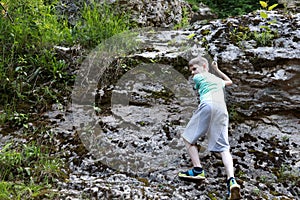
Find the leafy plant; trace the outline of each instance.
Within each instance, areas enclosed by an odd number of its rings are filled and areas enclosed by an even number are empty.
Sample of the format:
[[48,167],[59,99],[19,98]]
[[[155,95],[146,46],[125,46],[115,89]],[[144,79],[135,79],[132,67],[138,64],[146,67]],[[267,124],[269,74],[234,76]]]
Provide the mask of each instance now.
[[[34,144],[24,144],[21,149],[12,148],[13,144],[8,142],[1,150],[0,158],[0,162],[2,167],[2,171],[0,175],[1,180],[9,180],[7,181],[17,180],[23,177],[30,177],[30,180],[37,182],[44,180],[42,179],[47,179],[56,177],[57,178],[62,175],[60,169],[62,166],[58,159],[51,158],[48,153],[43,150],[39,147]],[[12,179],[10,178],[15,177]]]
[[61,161],[57,158],[51,157],[47,151],[36,145],[34,143],[30,144],[23,144],[22,148],[15,146],[15,143],[7,143],[0,151],[0,163],[1,167],[0,178],[0,191],[2,199],[6,199],[8,197],[16,197],[13,199],[30,199],[30,197],[34,197],[44,195],[46,190],[50,189],[50,184],[54,183],[58,179],[65,177],[61,170],[63,166]]
[[[231,16],[236,16],[241,15],[252,12],[258,9],[259,9],[259,5],[257,5],[257,0],[242,0],[238,1],[234,0],[187,0],[187,2],[189,2],[192,7],[193,11],[197,11],[199,8],[199,3],[203,3],[211,8],[212,11],[217,14],[219,18],[225,18]],[[278,2],[275,0],[271,0],[268,2],[273,3]]]
[[231,105],[231,107],[230,105],[228,109],[229,111],[229,116],[230,120],[235,121],[241,121],[243,118],[239,113],[237,110],[238,106],[237,108],[237,105]]
[[259,188],[255,187],[255,189],[254,187],[252,191],[255,196],[260,196],[261,192]]
[[243,41],[245,41],[249,39],[251,34],[250,35],[250,31],[249,27],[243,26],[240,26],[236,27],[228,27],[232,29],[233,30],[229,32],[229,39],[234,43],[240,45],[238,46],[243,46],[240,43]]
[[[264,1],[261,1],[259,2],[261,6],[264,10],[271,11],[276,7],[279,5],[277,4],[273,4],[272,6],[268,6],[268,3]],[[267,19],[268,17],[268,13],[262,10],[261,12],[260,10],[260,15],[263,19]]]
[[7,113],[12,113],[8,115],[0,114],[1,123],[10,123],[14,113],[24,113],[28,108],[33,107],[41,111],[48,108],[53,103],[62,102],[64,97],[70,92],[75,76],[71,73],[79,63],[80,59],[76,60],[68,58],[69,55],[60,54],[53,46],[83,46],[87,48],[93,48],[106,39],[113,35],[129,29],[130,25],[129,18],[126,14],[117,14],[111,6],[100,3],[93,2],[88,6],[84,6],[81,10],[81,16],[73,27],[69,24],[66,17],[58,15],[56,9],[57,1],[44,2],[43,0],[22,0],[18,1],[6,0],[1,1],[2,9],[0,15],[0,42],[1,46],[0,51],[0,109]]
[[0,181],[0,199],[3,200],[8,200],[12,199],[16,200],[33,199],[45,199],[45,197],[49,197],[46,199],[54,199],[54,198],[57,194],[57,192],[53,191],[50,190],[49,186],[46,187],[38,184],[32,184],[32,183],[27,185],[23,183],[17,183],[4,181]]
[[285,182],[287,181],[294,182],[294,185],[296,185],[300,182],[299,171],[295,170],[293,170],[291,166],[284,164],[282,164],[279,169],[275,169],[274,168],[275,174],[277,177],[279,182]]
[[82,45],[86,47],[95,47],[104,40],[118,33],[125,31],[129,29],[129,25],[130,23],[128,14],[117,14],[110,5],[102,4],[94,4],[92,5],[84,5],[83,9],[81,12],[82,16],[82,20],[78,21],[78,22],[72,30],[73,33],[75,33],[74,38],[77,41]]
[[277,8],[278,4],[273,4],[272,6],[268,6],[268,3],[264,1],[260,1],[260,5],[262,6],[263,10],[260,11],[260,14],[261,18],[265,20],[265,22],[266,20],[268,24],[267,26],[261,26],[259,27],[268,31],[271,31],[270,27],[268,25],[270,25],[276,23],[276,20],[270,21],[267,21],[268,17],[269,16],[267,12],[265,11],[272,11],[276,6]]
[[[20,101],[21,103],[37,102],[32,93],[39,91],[38,87],[43,87],[41,82],[49,80],[57,80],[57,77],[66,78],[70,77],[57,76],[57,71],[61,74],[66,69],[61,68],[57,70],[57,66],[61,66],[61,60],[55,60],[56,56],[55,52],[51,49],[54,44],[58,44],[63,40],[69,41],[71,36],[68,28],[62,26],[65,24],[59,22],[55,13],[55,8],[51,5],[45,5],[43,1],[37,0],[32,1],[24,0],[15,2],[9,0],[5,0],[3,3],[14,22],[1,15],[0,28],[1,32],[0,41],[1,45],[0,70],[0,91],[1,95],[0,97],[1,105],[5,105],[10,104],[14,110],[18,109]],[[54,60],[54,62],[49,62],[49,60]],[[35,96],[40,98],[40,94]],[[9,115],[7,119],[11,117]],[[45,51],[50,53],[45,53]]]
[[259,27],[263,30],[260,33],[256,32],[254,34],[254,38],[258,43],[259,46],[266,46],[271,45],[272,40],[276,37],[277,37],[277,33],[275,30],[275,32],[271,30],[270,25],[276,23],[276,20],[271,20],[273,21],[268,20],[268,18],[269,16],[267,11],[272,11],[276,6],[277,8],[278,4],[273,4],[272,6],[268,6],[268,3],[264,1],[261,1],[259,2],[263,10],[260,11],[260,15],[263,20],[267,23],[267,25],[263,25]]
[[183,11],[182,18],[181,22],[180,23],[175,25],[174,28],[175,29],[180,29],[188,26],[189,25],[189,21],[188,14],[189,14],[187,9],[185,6],[182,11]]
[[254,32],[253,36],[255,41],[256,41],[258,46],[268,46],[272,44],[272,40],[276,37],[276,34],[272,33],[273,32],[266,30],[268,31],[258,32]]
[[29,117],[28,114],[15,112],[10,116],[9,121],[11,121],[13,125],[21,127],[24,126],[22,127],[28,128],[28,126],[27,122]]

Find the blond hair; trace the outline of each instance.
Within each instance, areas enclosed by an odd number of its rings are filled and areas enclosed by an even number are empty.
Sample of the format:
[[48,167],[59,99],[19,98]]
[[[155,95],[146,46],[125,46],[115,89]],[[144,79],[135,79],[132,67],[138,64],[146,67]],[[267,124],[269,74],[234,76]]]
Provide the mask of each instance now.
[[[203,69],[205,68],[206,67],[208,70],[209,68],[208,60],[206,58],[199,56],[197,57],[196,57],[190,60],[189,62],[189,66],[193,65],[197,65]],[[203,66],[205,65],[205,67]]]

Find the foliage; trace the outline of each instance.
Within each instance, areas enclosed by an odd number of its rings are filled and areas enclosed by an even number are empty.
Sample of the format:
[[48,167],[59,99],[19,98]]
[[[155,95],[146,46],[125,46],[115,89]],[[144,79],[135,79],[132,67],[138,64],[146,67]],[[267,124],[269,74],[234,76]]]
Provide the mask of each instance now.
[[[257,0],[243,0],[239,1],[231,0],[187,0],[192,6],[193,10],[197,10],[197,5],[201,2],[205,4],[211,8],[213,12],[215,12],[219,17],[220,18],[225,18],[231,16],[236,16],[245,14],[256,10],[259,9],[259,5],[257,5]],[[272,3],[276,2],[275,0],[271,0],[268,2]]]
[[[263,1],[260,1],[260,4],[262,7],[264,9],[260,11],[260,15],[262,19],[267,20],[268,18],[268,13],[263,10],[271,11],[276,7],[279,5],[277,4],[273,4],[273,5],[268,7],[268,3]],[[261,26],[261,28],[266,29],[268,31],[270,30],[269,26]],[[275,21],[268,21],[268,23],[269,25],[277,22]]]
[[65,176],[61,170],[63,166],[61,162],[58,158],[51,157],[47,151],[41,147],[33,143],[29,145],[25,144],[21,147],[15,147],[13,143],[8,143],[1,149],[0,154],[0,163],[1,167],[0,178],[0,187],[1,199],[8,199],[13,197],[13,199],[30,199],[33,197],[43,196],[48,193],[48,195],[50,194],[51,184],[55,183],[57,179],[60,179]]
[[229,38],[233,43],[238,44],[240,45],[238,46],[242,46],[239,44],[243,41],[244,41],[248,40],[251,36],[250,35],[250,31],[249,27],[245,26],[241,26],[241,25],[237,27],[232,27],[232,25],[228,28],[232,29],[229,33]]
[[49,187],[37,184],[29,184],[27,185],[22,183],[18,183],[2,181],[0,183],[0,199],[3,200],[8,200],[12,199],[16,200],[33,199],[42,199],[40,198],[46,199],[43,197],[47,197],[47,199],[53,199],[54,196],[57,196],[57,192],[53,191],[50,190]]
[[273,4],[272,6],[268,6],[268,3],[264,1],[261,1],[259,2],[263,10],[260,11],[260,15],[263,20],[266,21],[267,25],[260,26],[260,27],[262,30],[262,32],[260,33],[255,32],[254,34],[254,38],[258,43],[259,46],[266,46],[271,45],[272,40],[276,37],[277,37],[277,33],[271,30],[270,25],[276,23],[276,21],[274,20],[272,21],[268,20],[268,16],[269,18],[267,11],[272,11],[276,6],[277,8],[278,4]]
[[[59,1],[29,0],[23,0],[17,1],[5,0],[0,2],[4,8],[0,14],[0,29],[1,33],[0,38],[1,47],[0,52],[0,99],[1,105],[0,110],[5,110],[0,115],[0,122],[3,123],[11,121],[13,125],[21,126],[10,119],[14,119],[14,113],[19,112],[23,113],[29,109],[36,109],[40,111],[47,109],[48,105],[57,102],[62,102],[67,93],[70,93],[74,78],[72,71],[75,71],[74,66],[79,65],[79,61],[69,60],[54,48],[54,46],[64,46],[71,47],[77,45],[88,48],[92,48],[98,45],[103,40],[125,30],[128,30],[130,26],[127,16],[115,14],[110,6],[104,4],[96,3],[84,6],[81,12],[82,18],[78,19],[77,23],[73,26],[68,23],[67,16],[63,17],[59,16],[56,11],[56,5]],[[69,67],[73,64],[73,69]]]
[[189,20],[188,16],[189,12],[188,14],[187,8],[184,7],[183,9],[183,13],[182,15],[183,17],[180,23],[176,25],[175,25],[174,29],[180,29],[188,26],[189,24]]
[[96,4],[92,6],[90,5],[85,5],[82,11],[82,16],[83,20],[78,22],[76,26],[72,30],[75,35],[74,37],[75,41],[78,41],[82,45],[88,47],[96,47],[101,41],[114,35],[129,29],[129,16],[125,14],[119,16],[114,12],[112,7],[104,4]]
[[[129,29],[130,25],[126,15],[120,15],[113,12],[113,8],[107,5],[93,2],[83,7],[75,25],[68,22],[68,16],[59,16],[56,8],[58,0],[47,1],[43,0],[2,0],[0,10],[0,56],[0,125],[10,128],[23,130],[20,136],[34,138],[39,134],[45,134],[40,130],[30,130],[29,122],[36,120],[32,113],[40,113],[46,110],[53,103],[64,104],[66,98],[71,91],[74,80],[74,72],[80,63],[80,55],[75,52],[60,52],[54,46],[61,46],[70,49],[77,47],[89,50],[95,47],[104,40],[116,34]],[[58,179],[65,178],[65,174],[60,170],[64,166],[59,158],[53,157],[46,147],[31,141],[29,144],[19,144],[9,143],[0,148],[0,199],[42,199],[47,198],[52,199],[56,192],[52,191]],[[77,61],[75,56],[79,57]]]
[[[278,4],[273,4],[273,5],[268,7],[268,2],[262,1],[260,1],[260,5],[261,5],[263,9],[267,9],[268,11],[272,11],[274,8],[278,6]],[[265,15],[267,16],[266,13]],[[267,17],[262,17],[265,18]]]
[[34,144],[25,144],[21,147],[17,147],[13,148],[13,143],[8,143],[1,149],[0,160],[1,165],[2,169],[0,176],[0,180],[11,181],[17,181],[25,177],[28,177],[27,181],[30,182],[36,182],[36,183],[45,181],[50,183],[54,181],[59,177],[63,175],[60,169],[62,165],[58,159],[50,157],[48,152],[40,147]]
[[273,39],[279,37],[278,32],[277,30],[271,29],[271,25],[276,23],[276,20],[270,20],[269,17],[268,12],[274,9],[278,4],[274,4],[274,5],[268,7],[268,3],[263,1],[259,1],[260,5],[262,6],[263,10],[259,10],[259,13],[261,17],[262,21],[262,25],[259,26],[260,30],[258,31],[250,31],[250,28],[247,26],[238,25],[240,26],[234,26],[230,23],[227,24],[228,28],[230,29],[229,34],[229,39],[235,44],[236,44],[242,48],[243,48],[244,41],[251,40],[255,40],[258,47],[259,46],[271,46],[272,44]]
[[[64,23],[59,23],[57,17],[54,13],[55,10],[54,5],[45,5],[43,1],[39,0],[31,1],[27,0],[15,1],[6,0],[4,2],[10,15],[13,20],[13,23],[4,16],[1,16],[0,26],[1,32],[0,40],[1,44],[0,71],[0,88],[1,98],[0,96],[1,105],[5,106],[9,104],[11,109],[16,110],[20,102],[29,103],[36,105],[39,103],[44,104],[49,100],[57,100],[50,95],[44,93],[44,88],[50,85],[60,85],[67,82],[70,77],[65,72],[66,66],[62,60],[57,59],[56,54],[53,48],[53,44],[58,44],[64,40],[71,41],[71,36],[67,27],[64,27]],[[14,111],[10,111],[6,110],[7,113],[14,113]],[[9,109],[9,107],[4,107],[3,109]],[[9,115],[7,119],[11,118]]]
[[238,122],[243,120],[243,118],[237,110],[237,106],[235,105],[230,105],[228,108],[229,112],[229,116],[230,120],[235,121],[237,121]]
[[300,181],[300,172],[295,169],[292,169],[290,165],[286,164],[282,164],[279,169],[273,169],[274,172],[278,179],[278,181],[283,183],[286,182],[290,182],[294,185],[299,185]]
[[272,43],[273,39],[277,37],[277,33],[272,33],[274,32],[267,30],[269,31],[258,32],[254,32],[253,35],[255,41],[256,41],[258,46],[268,46],[272,45]]

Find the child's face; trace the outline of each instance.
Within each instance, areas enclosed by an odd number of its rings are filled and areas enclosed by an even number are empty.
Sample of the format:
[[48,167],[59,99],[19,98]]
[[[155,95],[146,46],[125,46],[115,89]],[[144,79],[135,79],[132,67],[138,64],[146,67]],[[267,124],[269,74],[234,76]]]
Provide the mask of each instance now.
[[202,72],[203,72],[203,70],[199,65],[195,64],[194,65],[190,65],[189,68],[192,74],[192,76],[193,76]]

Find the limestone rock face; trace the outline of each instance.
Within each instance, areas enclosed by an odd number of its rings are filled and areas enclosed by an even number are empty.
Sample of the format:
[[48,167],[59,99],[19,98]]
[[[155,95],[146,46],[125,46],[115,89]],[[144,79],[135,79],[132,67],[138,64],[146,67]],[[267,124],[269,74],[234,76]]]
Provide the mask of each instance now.
[[[300,55],[299,48],[300,14],[290,15],[270,11],[269,16],[278,22],[269,28],[276,31],[279,36],[272,39],[270,46],[262,46],[253,37],[242,40],[236,36],[254,31],[261,35],[260,26],[267,22],[259,18],[259,12],[223,20],[213,20],[205,24],[196,22],[187,30],[146,29],[132,30],[128,33],[124,33],[107,41],[105,49],[121,50],[120,58],[110,52],[95,52],[87,62],[84,79],[80,84],[93,82],[91,77],[100,78],[99,84],[95,81],[96,88],[81,87],[78,97],[87,91],[93,101],[87,102],[87,94],[81,101],[73,101],[74,112],[65,114],[58,124],[58,131],[73,130],[68,124],[68,118],[73,117],[76,133],[81,135],[81,140],[96,158],[96,162],[87,155],[79,164],[73,162],[70,177],[71,183],[68,187],[91,194],[101,199],[115,197],[127,199],[133,198],[150,199],[207,199],[213,196],[217,199],[223,199],[226,193],[225,174],[223,165],[218,155],[205,151],[207,140],[199,140],[202,163],[208,174],[205,184],[182,182],[176,175],[179,171],[191,168],[191,161],[187,154],[181,135],[193,111],[198,106],[197,95],[192,89],[187,64],[192,57],[203,53],[218,61],[220,69],[232,78],[234,84],[226,89],[226,99],[230,118],[229,139],[238,181],[241,185],[244,199],[295,199],[299,193],[299,160],[300,150],[299,129],[299,108],[300,103],[299,90]],[[98,115],[89,116],[93,111],[93,102],[99,109]],[[82,131],[86,122],[87,129]],[[97,59],[103,62],[96,63]],[[128,54],[124,54],[124,48]],[[98,132],[92,130],[97,128]]]
[[145,27],[149,26],[154,27],[168,27],[173,26],[180,23],[184,17],[190,18],[189,13],[191,13],[191,7],[185,1],[179,0],[131,0],[127,1],[127,0],[117,1],[116,0],[115,4],[119,5],[121,10],[131,13],[131,17],[134,22],[138,24],[138,26]]
[[[52,131],[58,135],[72,135],[67,141],[71,140],[81,133],[81,140],[91,152],[82,155],[79,151],[80,142],[62,147],[79,154],[68,157],[70,165],[69,183],[62,183],[63,197],[109,199],[113,198],[128,199],[206,199],[210,198],[223,199],[226,194],[225,174],[223,165],[217,155],[205,151],[205,141],[199,140],[201,147],[201,159],[208,175],[205,184],[182,182],[175,174],[192,166],[181,138],[181,134],[185,125],[197,104],[197,97],[191,95],[187,65],[189,59],[201,53],[205,53],[219,62],[219,68],[232,78],[234,85],[226,88],[226,97],[230,118],[229,139],[238,181],[241,185],[244,199],[297,199],[299,195],[300,152],[299,121],[300,98],[299,94],[300,50],[300,15],[274,12],[268,13],[271,21],[276,20],[275,25],[261,19],[258,12],[222,20],[213,20],[205,23],[195,20],[188,30],[159,30],[149,29],[131,30],[130,34],[112,38],[103,44],[114,50],[126,49],[128,54],[123,54],[119,57],[109,52],[97,52],[90,56],[87,67],[104,66],[101,70],[87,70],[81,83],[94,81],[87,74],[100,79],[99,83],[95,81],[96,88],[83,87],[79,94],[90,91],[91,103],[85,95],[82,101],[73,101],[73,111],[63,113],[59,110],[49,112],[48,116],[57,126]],[[185,3],[181,1],[129,1],[111,1],[122,9],[130,10],[135,21],[141,27],[148,26],[169,27],[182,20]],[[260,28],[268,24],[271,31],[266,34],[275,34],[266,47],[262,45],[266,32]],[[84,133],[79,131],[86,123],[89,125]],[[91,132],[96,125],[101,131]],[[89,113],[95,113],[95,107],[98,113],[91,118]],[[114,48],[118,42],[123,44]],[[59,114],[60,118],[51,117]]]

